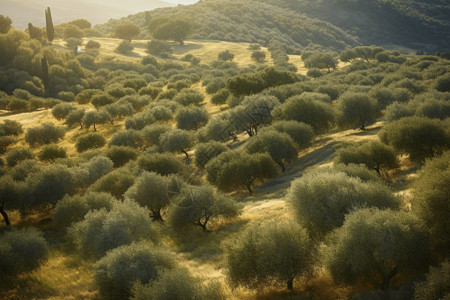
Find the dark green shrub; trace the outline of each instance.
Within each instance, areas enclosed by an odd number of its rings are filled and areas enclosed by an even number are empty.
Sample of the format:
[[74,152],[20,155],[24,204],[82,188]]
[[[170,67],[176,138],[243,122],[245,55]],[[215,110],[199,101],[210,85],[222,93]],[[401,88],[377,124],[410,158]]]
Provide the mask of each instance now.
[[142,135],[139,131],[131,129],[127,129],[129,130],[122,130],[117,132],[112,136],[110,141],[109,142],[109,146],[126,146],[134,148],[139,148],[143,146],[143,140]]
[[89,150],[101,148],[106,145],[106,139],[101,134],[97,133],[87,133],[87,134],[80,136],[77,140],[76,145],[75,145],[78,152],[83,152]]
[[224,152],[229,150],[229,148],[221,143],[216,141],[209,141],[209,142],[197,144],[195,150],[195,165],[203,169],[210,160]]
[[17,230],[8,231],[0,235],[0,268],[2,271],[0,277],[8,279],[8,277],[15,276],[21,273],[28,272],[38,268],[43,263],[47,260],[48,254],[48,246],[41,232],[34,228],[30,227]]
[[422,161],[429,157],[441,152],[449,146],[450,138],[448,134],[444,129],[444,124],[440,121],[417,117],[408,117],[386,124],[379,133],[380,140],[385,143],[392,146],[399,152],[409,154],[411,160],[416,161]]
[[61,158],[66,158],[67,154],[65,149],[54,144],[50,144],[50,145],[43,146],[45,147],[39,152],[38,157],[41,161],[45,161],[54,162],[56,159]]
[[64,128],[56,126],[51,123],[44,123],[44,124],[28,129],[25,135],[25,140],[31,147],[35,147],[39,145],[44,145],[52,143],[56,143],[65,136],[65,132]]
[[106,155],[114,164],[115,169],[124,165],[131,160],[135,160],[136,159],[138,154],[136,150],[134,148],[125,146],[112,146],[106,151]]
[[35,157],[34,156],[30,150],[31,149],[25,148],[18,148],[14,149],[10,149],[10,150],[6,152],[6,161],[8,166],[10,167],[14,167],[18,162],[29,159],[33,159]]
[[169,153],[156,153],[152,154],[141,155],[138,159],[138,165],[140,169],[150,172],[155,172],[161,175],[167,175],[181,173],[183,172],[185,168],[183,162],[179,159],[173,154]]
[[121,54],[127,54],[133,51],[134,49],[134,48],[131,43],[131,42],[127,40],[123,40],[117,47],[114,51]]
[[23,133],[22,125],[18,121],[5,119],[1,125],[0,123],[0,136],[11,136],[9,135],[17,136]]
[[195,130],[207,124],[208,118],[208,112],[204,108],[192,107],[185,107],[180,109],[175,116],[175,120],[179,129],[190,130]]
[[66,103],[61,103],[56,105],[55,105],[52,110],[52,114],[57,120],[61,120],[65,119],[68,114],[76,109],[72,104]]
[[121,168],[119,168],[102,177],[89,187],[89,191],[100,192],[104,192],[112,194],[115,198],[119,199],[123,199],[124,193],[133,185],[134,181],[134,175],[130,174],[128,170]]

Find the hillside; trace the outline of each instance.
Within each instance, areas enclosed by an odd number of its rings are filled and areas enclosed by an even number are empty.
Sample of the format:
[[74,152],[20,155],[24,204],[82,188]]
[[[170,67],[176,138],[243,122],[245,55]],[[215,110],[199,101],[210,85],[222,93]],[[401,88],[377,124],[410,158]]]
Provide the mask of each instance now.
[[[431,53],[450,50],[450,42],[443,37],[450,35],[449,23],[450,7],[445,1],[361,1],[344,0],[328,1],[291,1],[251,0],[239,1],[231,0],[223,1],[209,0],[186,6],[157,10],[150,13],[151,17],[167,14],[189,16],[195,22],[196,28],[193,38],[259,43],[266,45],[273,39],[280,41],[289,46],[301,49],[311,43],[320,45],[326,48],[337,51],[360,44],[367,45],[378,45],[388,48],[423,51]],[[146,23],[144,14],[140,13],[120,20],[133,22],[145,29]],[[108,35],[119,21],[112,20],[95,28]],[[143,34],[143,39],[151,36]]]
[[377,45],[385,47],[404,47],[431,53],[438,51],[448,51],[450,47],[450,41],[444,37],[450,35],[450,6],[446,0],[439,1],[405,0],[398,1],[384,0],[369,1],[361,0],[339,0],[329,1],[323,0],[311,2],[306,0],[296,1],[283,0],[279,1],[267,0],[260,1],[295,10],[316,18],[329,22],[359,38],[362,43],[368,45]]
[[14,28],[25,29],[30,21],[34,26],[45,27],[45,20],[44,11],[47,7],[51,7],[53,19],[55,25],[77,19],[87,19],[93,24],[100,24],[106,22],[112,18],[117,18],[147,10],[151,10],[156,8],[173,6],[173,4],[158,0],[134,0],[124,1],[114,0],[110,1],[102,0],[93,1],[87,0],[65,1],[57,0],[29,0],[25,1],[9,0],[2,0],[1,7],[1,13],[12,18]]

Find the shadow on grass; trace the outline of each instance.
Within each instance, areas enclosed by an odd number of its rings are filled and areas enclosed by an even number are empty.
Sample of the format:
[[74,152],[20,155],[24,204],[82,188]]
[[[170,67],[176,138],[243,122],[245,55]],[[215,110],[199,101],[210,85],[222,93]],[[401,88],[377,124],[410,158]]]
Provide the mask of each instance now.
[[173,51],[173,54],[178,54],[178,55],[186,53],[190,51],[203,48],[204,46],[200,44],[190,43],[189,43],[182,46],[180,45],[175,45],[172,47]]
[[223,263],[224,249],[224,242],[237,233],[241,231],[243,227],[247,224],[247,220],[238,219],[231,223],[219,222],[210,225],[210,231],[203,231],[199,226],[190,226],[186,228],[177,229],[171,228],[166,229],[168,235],[176,251],[187,255],[189,259],[199,260],[203,262],[218,263]]

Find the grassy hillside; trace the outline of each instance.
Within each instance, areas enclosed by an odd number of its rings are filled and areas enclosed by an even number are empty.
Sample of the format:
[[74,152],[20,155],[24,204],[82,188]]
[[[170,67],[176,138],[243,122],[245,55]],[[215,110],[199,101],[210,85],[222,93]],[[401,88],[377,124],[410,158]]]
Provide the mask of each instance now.
[[399,46],[433,53],[437,51],[448,51],[450,47],[449,40],[441,37],[450,35],[450,5],[445,1],[423,1],[409,0],[393,1],[379,0],[375,1],[353,0],[318,1],[280,1],[262,0],[262,2],[295,10],[331,23],[357,37],[364,44],[391,47]]
[[[226,23],[216,22],[221,30],[243,35],[252,26],[255,40],[235,42],[207,39],[188,39],[183,46],[170,42],[173,52],[162,56],[148,56],[146,39],[132,40],[133,51],[123,55],[114,51],[122,40],[104,37],[83,39],[83,53],[76,54],[59,38],[50,45],[30,38],[25,33],[13,30],[0,36],[0,49],[5,55],[0,58],[0,135],[4,152],[0,156],[0,200],[12,223],[7,227],[0,216],[0,238],[35,226],[40,230],[49,250],[39,264],[19,273],[20,259],[36,254],[37,248],[19,245],[17,253],[11,253],[12,241],[5,238],[0,249],[0,299],[112,299],[126,299],[138,291],[137,279],[152,285],[141,290],[147,300],[154,291],[202,291],[198,299],[346,299],[364,297],[412,299],[416,283],[422,281],[430,266],[445,260],[448,242],[445,236],[446,227],[421,213],[430,192],[433,200],[444,204],[436,216],[447,218],[448,161],[450,144],[450,111],[449,60],[433,55],[404,54],[379,48],[354,48],[354,56],[345,63],[330,55],[336,66],[316,65],[305,67],[312,57],[321,57],[322,51],[311,51],[310,55],[287,54],[285,48],[274,43],[260,48],[267,56],[261,63],[251,59],[250,42],[267,43],[271,37],[298,48],[305,37],[314,38],[323,24],[322,39],[333,33],[347,42],[316,40],[334,50],[358,43],[336,27],[302,16],[295,20],[279,15],[272,20],[270,6],[265,4],[253,9],[260,23],[253,26],[249,4],[231,1],[226,22],[243,14],[249,18],[241,27],[220,27]],[[324,261],[323,251],[335,246],[332,229],[339,230],[350,215],[373,203],[373,199],[394,206],[372,205],[396,218],[382,220],[381,226],[400,226],[376,234],[353,235],[363,238],[374,238],[370,247],[385,246],[368,259],[357,260],[363,267],[367,261],[378,268],[359,276],[355,282],[344,282]],[[294,239],[272,242],[274,237],[260,238],[272,224],[303,226],[314,239],[314,227],[299,216],[291,196],[292,187],[304,179],[310,180],[311,191],[327,200],[311,207],[309,216],[327,212],[321,222],[333,224],[328,236],[311,241],[306,271],[295,275],[293,288],[286,287],[286,279],[269,268],[259,266],[268,263],[284,264],[281,273],[299,259],[297,251],[288,251]],[[258,228],[253,237],[246,236],[252,247],[268,241],[263,251],[249,251],[247,268],[241,268],[241,274],[264,271],[271,275],[252,278],[249,283],[233,281],[229,261],[231,250],[242,242],[241,234],[250,228]],[[34,143],[26,136],[45,123],[53,123],[65,136],[54,141],[68,156],[46,158],[40,155],[49,141]],[[75,146],[80,139],[94,134],[104,137],[106,143],[81,151]],[[119,262],[110,273],[103,270],[98,262],[121,246],[137,248],[107,260],[107,267]],[[201,145],[212,142],[222,153],[208,152],[204,155],[211,160],[204,168],[198,162]],[[378,266],[395,270],[400,266],[397,274],[388,279],[388,290],[381,290]],[[215,1],[200,3],[217,20],[226,7]],[[155,195],[161,196],[163,222],[154,218],[150,200]],[[175,144],[183,148],[166,147],[169,135],[181,132],[190,137],[189,144],[178,138]],[[153,169],[148,159],[162,156],[171,158],[172,163]],[[357,241],[349,252],[356,258],[372,252]],[[171,263],[163,264],[154,272],[148,255],[166,257]],[[216,180],[233,162],[227,158],[245,157],[222,181]],[[420,248],[432,248],[431,257],[416,262]],[[252,259],[266,253],[271,257],[283,251],[287,257],[257,261]],[[291,22],[306,28],[295,40],[285,33],[295,33]],[[217,55],[226,50],[236,55],[231,61],[219,61]],[[156,176],[158,185],[145,190],[156,181],[149,181],[135,192],[146,176]],[[79,111],[83,116],[78,122],[68,123],[70,113]],[[201,203],[200,221],[191,219],[196,203]],[[91,200],[84,198],[100,191],[113,194]],[[99,49],[84,49],[89,39],[98,42]],[[116,20],[96,28],[107,33]],[[288,152],[283,168],[274,160]],[[385,265],[377,259],[381,255],[394,257]],[[238,184],[233,179],[242,177],[242,170],[251,174]],[[346,184],[333,187],[330,179],[344,180]],[[16,155],[21,148],[29,151],[31,157]],[[411,137],[408,141],[393,142],[388,138]],[[140,24],[143,14],[128,17]],[[286,32],[267,29],[275,23]],[[193,7],[187,6],[175,10],[183,14]],[[68,115],[56,114],[61,107],[69,110]],[[110,276],[108,285],[102,284],[102,276]],[[195,117],[181,118],[185,112],[192,112]],[[48,82],[42,69],[48,63]],[[364,219],[353,229],[358,230],[364,226]],[[162,8],[155,15],[172,11]],[[412,271],[404,264],[420,267]],[[397,130],[381,134],[396,125]],[[410,230],[419,223],[418,233]],[[213,292],[222,293],[216,298],[210,296]],[[426,190],[436,183],[440,188]],[[164,289],[164,283],[177,285]],[[112,156],[119,147],[123,152]],[[213,215],[207,217],[211,204]],[[426,183],[417,185],[417,178]],[[169,275],[176,279],[164,281]],[[404,245],[412,240],[413,247]],[[292,145],[290,149],[276,147]]]
[[[150,12],[150,18],[163,15],[185,15],[195,23],[195,32],[191,37],[195,39],[206,39],[242,42],[259,43],[266,46],[272,40],[281,42],[289,46],[300,48],[306,47],[311,43],[320,45],[328,49],[339,50],[359,44],[356,39],[339,28],[327,22],[312,18],[305,14],[276,6],[249,1],[240,1],[229,0],[225,1],[206,1],[191,5],[165,9],[160,9]],[[112,20],[105,24],[96,26],[95,29],[107,34],[112,32],[116,24],[127,21],[137,24],[143,29],[142,37],[150,38],[147,32],[145,14],[141,13],[118,20]]]
[[[390,48],[403,48],[434,53],[438,51],[448,51],[450,47],[449,40],[441,37],[450,35],[448,17],[450,8],[445,1],[344,1],[273,1],[269,0],[255,1],[251,0],[241,1],[221,1],[209,0],[192,5],[153,11],[150,16],[169,15],[186,15],[194,20],[196,29],[193,38],[246,42],[255,42],[266,45],[273,39],[295,48],[303,48],[312,43],[334,50],[340,50],[360,44],[369,45],[378,45]],[[119,22],[130,21],[145,29],[146,23],[143,13],[124,18]],[[97,26],[98,30],[106,34],[110,33],[119,20],[112,20],[106,24]],[[151,37],[144,33],[142,37]]]

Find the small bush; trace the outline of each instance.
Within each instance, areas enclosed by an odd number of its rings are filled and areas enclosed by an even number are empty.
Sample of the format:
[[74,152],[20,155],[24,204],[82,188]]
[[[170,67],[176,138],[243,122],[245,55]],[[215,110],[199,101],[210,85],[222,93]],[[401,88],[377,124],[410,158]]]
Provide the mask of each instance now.
[[185,168],[183,162],[179,159],[173,154],[169,153],[163,153],[161,154],[157,153],[152,154],[142,155],[138,158],[138,165],[140,169],[150,172],[155,172],[162,175],[166,175],[175,174],[183,172]]
[[21,273],[28,272],[38,268],[41,264],[47,260],[48,254],[47,244],[41,232],[34,228],[25,228],[18,230],[14,230],[3,233],[0,237],[0,268],[2,271],[0,274],[0,278],[6,278],[17,275]]
[[133,294],[132,300],[145,300],[149,299],[162,300],[187,299],[212,300],[220,300],[225,299],[220,283],[211,283],[206,286],[204,286],[201,280],[190,275],[187,269],[174,268],[169,270],[163,270],[156,280],[150,281],[148,284],[144,285],[138,282],[133,286],[132,294]]
[[127,40],[123,40],[114,51],[121,54],[127,54],[133,51],[134,49],[134,48],[131,43],[131,42]]
[[55,105],[52,110],[52,114],[57,120],[61,120],[65,119],[68,114],[72,111],[76,109],[72,104],[66,103],[62,103]]
[[42,161],[47,161],[52,162],[59,158],[66,158],[67,154],[65,149],[54,144],[50,144],[45,146],[44,147],[38,155],[38,158]]
[[111,138],[110,143],[109,141],[109,146],[126,146],[134,148],[139,148],[143,146],[143,141],[142,134],[138,131],[133,129],[129,129],[127,130],[123,130],[115,133]]
[[85,48],[86,50],[91,49],[99,49],[101,47],[100,43],[97,42],[92,40],[90,40],[86,43]]
[[8,119],[4,120],[2,124],[0,124],[0,136],[11,136],[9,135],[17,136],[23,133],[22,124],[14,120],[6,120]]
[[88,150],[97,149],[102,147],[106,145],[106,140],[101,134],[97,133],[87,133],[87,134],[80,136],[77,140],[76,145],[75,145],[78,152],[83,152]]
[[124,165],[131,160],[135,160],[136,159],[138,154],[136,150],[134,148],[125,146],[112,146],[107,150],[106,155],[114,164],[115,169]]
[[10,149],[6,154],[6,161],[8,166],[10,167],[14,167],[18,162],[29,159],[33,159],[34,157],[30,149],[26,148],[17,148],[15,149]]
[[25,140],[30,146],[34,147],[39,145],[43,145],[52,143],[56,143],[65,136],[65,132],[64,128],[56,126],[51,123],[44,123],[42,125],[28,129],[25,135]]

